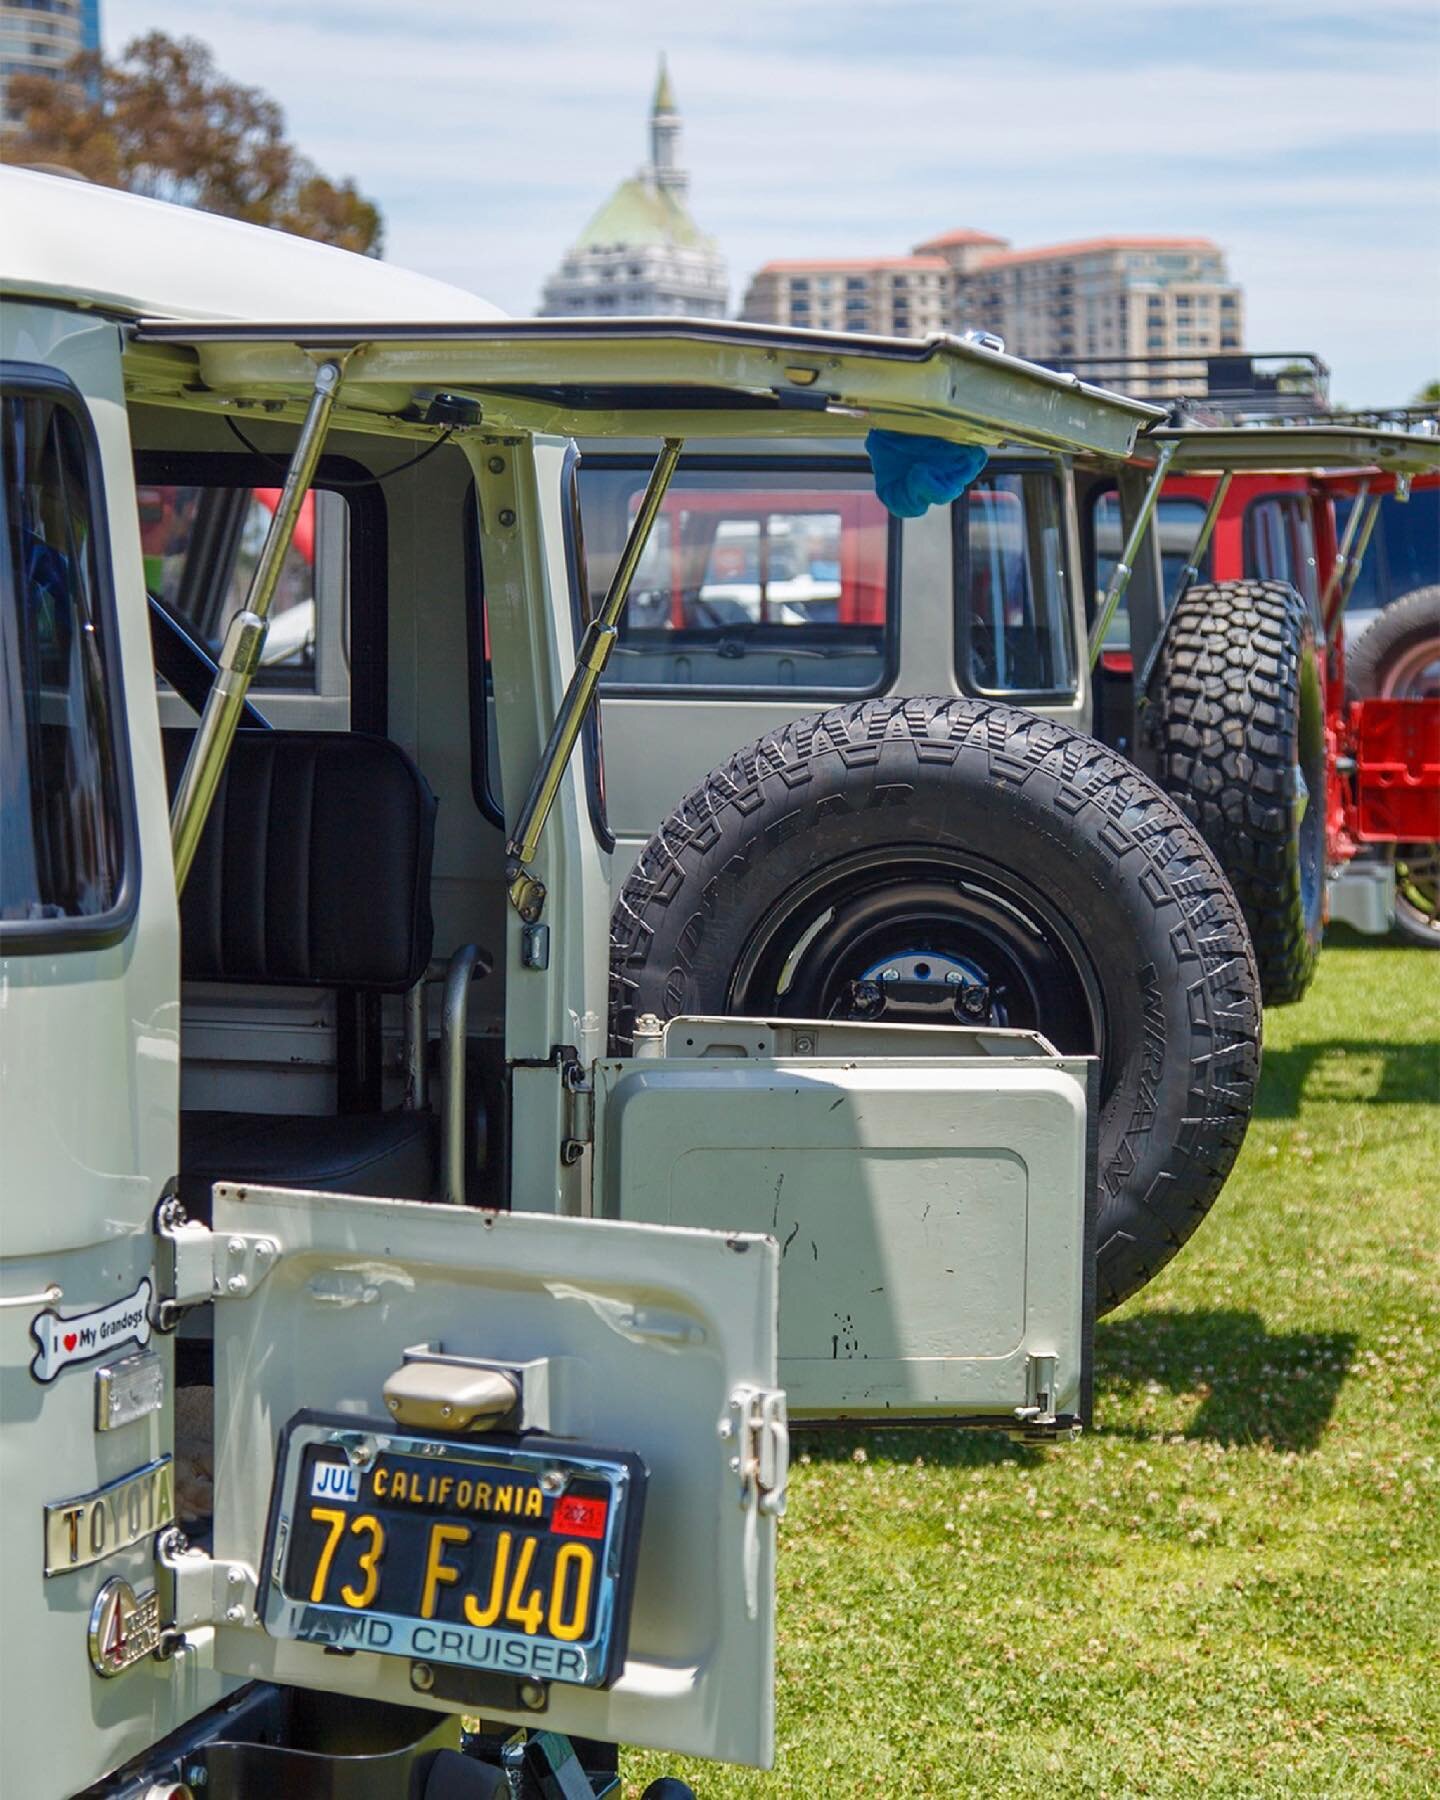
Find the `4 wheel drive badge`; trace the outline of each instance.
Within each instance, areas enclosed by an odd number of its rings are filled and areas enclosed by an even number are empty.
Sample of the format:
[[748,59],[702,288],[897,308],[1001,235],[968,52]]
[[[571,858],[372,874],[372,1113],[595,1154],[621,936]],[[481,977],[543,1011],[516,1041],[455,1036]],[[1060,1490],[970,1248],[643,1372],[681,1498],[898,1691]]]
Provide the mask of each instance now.
[[31,1365],[31,1373],[41,1384],[50,1382],[67,1366],[92,1360],[130,1343],[145,1345],[151,1337],[150,1305],[153,1297],[153,1285],[147,1276],[131,1295],[96,1310],[65,1318],[48,1308],[31,1319],[30,1330],[39,1347]]
[[160,1641],[159,1597],[153,1589],[137,1595],[126,1580],[115,1578],[105,1583],[98,1593],[91,1611],[88,1638],[90,1662],[100,1677],[112,1677],[154,1652]]

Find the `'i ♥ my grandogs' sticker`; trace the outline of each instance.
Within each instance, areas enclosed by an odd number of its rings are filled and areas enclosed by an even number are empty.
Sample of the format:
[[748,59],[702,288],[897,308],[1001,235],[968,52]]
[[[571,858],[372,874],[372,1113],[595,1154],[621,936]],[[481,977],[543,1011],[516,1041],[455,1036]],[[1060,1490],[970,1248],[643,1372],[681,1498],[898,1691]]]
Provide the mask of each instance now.
[[128,1344],[146,1345],[152,1333],[149,1312],[153,1291],[151,1280],[146,1276],[132,1295],[99,1309],[64,1319],[48,1308],[31,1321],[30,1330],[40,1348],[31,1363],[32,1376],[41,1383],[48,1383],[69,1365],[90,1360]]

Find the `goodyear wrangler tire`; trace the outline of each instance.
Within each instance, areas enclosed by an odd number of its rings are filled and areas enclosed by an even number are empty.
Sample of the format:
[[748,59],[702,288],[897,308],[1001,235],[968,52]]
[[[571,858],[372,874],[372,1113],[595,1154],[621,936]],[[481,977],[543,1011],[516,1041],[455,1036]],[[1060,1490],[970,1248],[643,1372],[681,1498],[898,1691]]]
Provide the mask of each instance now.
[[1157,671],[1155,715],[1161,785],[1197,825],[1233,886],[1252,937],[1265,1004],[1298,1002],[1313,976],[1323,931],[1326,777],[1323,688],[1313,622],[1303,599],[1289,583],[1239,580],[1190,587],[1176,604]]
[[[1259,1072],[1260,1002],[1248,937],[1231,889],[1198,833],[1148,778],[1093,739],[1016,709],[968,699],[870,700],[801,719],[741,750],[684,799],[644,848],[612,918],[612,1041],[619,1054],[630,1049],[635,1020],[646,1013],[875,1018],[934,1017],[931,992],[949,994],[952,1019],[1040,1029],[1064,1052],[1100,1056],[1098,1302],[1105,1311],[1141,1287],[1184,1243],[1215,1199],[1244,1138]],[[888,992],[909,992],[916,1010],[888,1009]]]

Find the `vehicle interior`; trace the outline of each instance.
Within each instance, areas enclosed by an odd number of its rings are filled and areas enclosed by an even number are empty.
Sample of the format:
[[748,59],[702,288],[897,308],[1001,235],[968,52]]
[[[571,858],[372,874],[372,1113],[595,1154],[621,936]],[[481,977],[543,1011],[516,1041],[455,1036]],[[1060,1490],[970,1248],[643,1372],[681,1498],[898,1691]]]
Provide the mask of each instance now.
[[[219,1179],[495,1206],[504,1203],[503,977],[488,946],[503,942],[504,840],[490,787],[478,534],[471,470],[458,450],[441,444],[418,468],[406,443],[333,434],[282,574],[272,633],[182,898],[181,1200],[192,1217],[208,1219],[210,1183]],[[235,433],[226,420],[137,405],[131,421],[167,774],[174,794],[227,622],[243,599],[285,465],[286,437],[259,424]],[[321,595],[346,621],[327,668],[312,624]]]

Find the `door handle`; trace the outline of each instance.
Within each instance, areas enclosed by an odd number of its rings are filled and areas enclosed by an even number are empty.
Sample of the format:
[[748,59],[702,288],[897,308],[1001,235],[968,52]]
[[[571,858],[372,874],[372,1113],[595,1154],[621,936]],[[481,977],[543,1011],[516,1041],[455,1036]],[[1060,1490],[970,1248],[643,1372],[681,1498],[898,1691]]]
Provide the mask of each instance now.
[[63,1290],[59,1284],[52,1282],[43,1290],[32,1293],[0,1297],[0,1309],[24,1306],[59,1304],[63,1297]]

